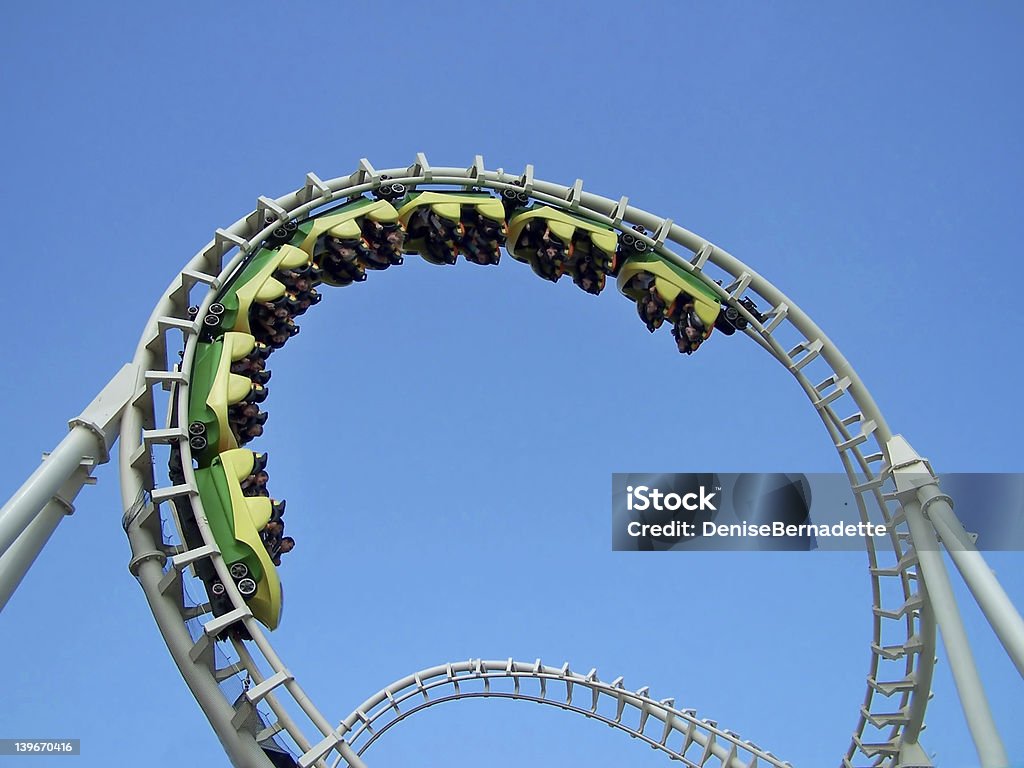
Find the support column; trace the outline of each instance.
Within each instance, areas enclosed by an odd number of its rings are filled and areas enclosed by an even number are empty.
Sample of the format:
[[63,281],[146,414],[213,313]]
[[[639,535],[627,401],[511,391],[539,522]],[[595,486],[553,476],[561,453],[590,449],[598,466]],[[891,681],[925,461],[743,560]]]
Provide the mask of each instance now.
[[109,460],[109,449],[116,438],[121,415],[134,394],[137,380],[137,367],[130,364],[122,367],[79,417],[69,423],[70,431],[3,507],[0,514],[0,609],[5,604],[66,512],[70,509],[75,497],[95,467]]
[[925,514],[931,522],[949,553],[956,567],[1000,641],[1021,675],[1024,676],[1024,621],[978,550],[972,539],[968,536],[947,498],[934,484],[918,489]]
[[1,612],[33,563],[61,521],[74,512],[74,506],[71,502],[85,484],[91,484],[96,481],[90,476],[93,466],[91,462],[83,463],[66,482],[57,495],[53,496],[43,509],[0,558],[0,610]]
[[0,558],[0,612],[5,607],[11,596],[20,584],[26,573],[61,521],[68,513],[61,503],[51,500]]
[[5,553],[74,473],[86,462],[100,463],[99,458],[107,452],[96,434],[86,426],[78,425],[72,429],[22,486],[0,510],[0,556]]
[[896,435],[887,444],[892,474],[918,557],[920,575],[924,582],[942,639],[969,730],[978,752],[982,768],[1006,768],[1010,762],[997,729],[976,666],[934,529],[923,513],[917,490],[935,479],[929,467],[901,436]]

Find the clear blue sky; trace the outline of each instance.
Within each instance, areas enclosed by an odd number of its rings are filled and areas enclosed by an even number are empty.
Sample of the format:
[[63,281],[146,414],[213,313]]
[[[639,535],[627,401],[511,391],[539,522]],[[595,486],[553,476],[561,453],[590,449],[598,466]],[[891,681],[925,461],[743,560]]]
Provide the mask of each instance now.
[[[420,150],[436,165],[467,165],[481,152],[489,168],[535,165],[538,177],[621,197],[702,234],[757,268],[809,312],[853,362],[891,423],[942,471],[1020,471],[1020,247],[1022,11],[1014,4],[871,4],[828,11],[814,4],[575,3],[442,4],[218,4],[207,8],[14,4],[4,12],[0,192],[12,293],[0,381],[0,424],[6,437],[0,496],[12,493],[109,376],[130,357],[152,305],[181,266],[220,228],[252,209],[257,196],[289,193],[311,169],[324,178],[350,173],[363,155],[379,167],[408,165]],[[832,471],[841,468],[816,415],[786,373],[745,338],[716,338],[691,359],[678,356],[666,331],[649,337],[628,302],[610,291],[595,300],[565,283],[544,284],[524,266],[434,268],[410,257],[406,266],[329,295],[274,364],[267,438],[273,492],[289,499],[289,529],[299,542],[283,569],[289,604],[273,644],[322,709],[337,720],[385,684],[426,666],[472,657],[544,659],[670,696],[800,766],[835,765],[846,747],[864,692],[871,618],[865,556],[855,553],[633,555],[609,552],[609,476],[616,471]],[[169,659],[128,565],[116,474],[107,466],[0,618],[5,671],[2,737],[80,737],[83,768],[140,759],[155,768],[227,764],[220,747]],[[661,765],[664,757],[596,723],[524,703],[449,704],[401,724],[367,754],[368,765]],[[968,597],[961,603],[994,712],[1013,760],[1024,761],[1022,682]],[[944,768],[977,763],[941,650],[924,743]],[[1021,553],[998,553],[990,561],[1018,605],[1024,605]]]

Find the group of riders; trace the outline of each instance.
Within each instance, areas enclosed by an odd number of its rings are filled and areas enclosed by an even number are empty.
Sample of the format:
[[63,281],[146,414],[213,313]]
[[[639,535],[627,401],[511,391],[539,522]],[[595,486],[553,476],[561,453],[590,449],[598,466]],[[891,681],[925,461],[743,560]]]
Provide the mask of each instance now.
[[313,264],[308,268],[305,276],[311,284],[324,280],[335,285],[343,286],[366,280],[366,269],[381,270],[403,263],[402,250],[405,239],[405,233],[398,224],[377,222],[365,216],[360,222],[361,238],[339,238],[329,234],[323,237],[316,250]]
[[472,263],[480,265],[498,265],[500,258],[500,248],[505,241],[502,223],[481,215],[473,206],[463,206],[458,223],[439,214],[428,205],[419,208],[412,213],[407,227],[409,239],[421,242],[429,260],[441,264],[454,264],[459,253]]
[[587,293],[597,296],[605,288],[607,275],[614,274],[618,259],[616,254],[608,255],[596,248],[587,233],[578,229],[568,243],[554,233],[543,218],[537,217],[527,222],[519,236],[516,248],[532,255],[531,265],[538,276],[555,283],[564,275],[570,275],[575,285]]
[[[259,408],[269,393],[267,386],[271,376],[266,359],[300,331],[295,320],[323,298],[315,286],[323,282],[340,286],[365,280],[367,269],[379,270],[403,263],[402,252],[407,232],[396,223],[381,223],[364,216],[359,222],[361,238],[338,238],[326,233],[316,245],[313,258],[303,267],[278,269],[272,274],[287,290],[277,300],[252,303],[249,309],[249,325],[256,342],[250,354],[230,364],[231,373],[248,377],[253,385],[245,399],[228,407],[228,425],[239,447],[262,435],[269,414]],[[598,249],[581,229],[568,244],[555,235],[541,216],[526,223],[516,246],[531,253],[530,263],[537,274],[553,282],[568,273],[579,288],[594,295],[604,290],[607,275],[615,275],[623,257],[622,246],[612,255]],[[463,209],[462,220],[457,224],[437,214],[429,205],[413,212],[408,229],[408,236],[422,242],[435,262],[453,263],[458,252],[476,264],[496,264],[505,239],[503,223],[486,218],[467,205]],[[638,314],[651,333],[669,321],[678,351],[688,355],[696,351],[712,331],[697,314],[694,297],[682,291],[669,303],[659,294],[656,276],[642,271],[631,278],[627,288],[635,296]],[[272,516],[260,536],[275,565],[279,565],[281,556],[294,548],[294,538],[284,535],[285,502],[272,500]],[[258,454],[251,474],[240,482],[244,496],[269,496],[265,454]],[[177,467],[172,456],[171,475],[180,474],[180,456]]]
[[[291,536],[284,536],[285,524],[283,519],[287,501],[271,499],[271,516],[269,521],[260,533],[263,543],[275,566],[281,566],[280,557],[294,548],[295,542]],[[269,475],[266,469],[268,457],[266,453],[256,454],[252,472],[239,483],[244,497],[270,497],[268,486]]]
[[642,271],[632,278],[629,286],[635,293],[640,295],[636,303],[639,316],[647,328],[652,333],[662,326],[667,319],[671,324],[672,334],[679,352],[688,355],[697,351],[710,332],[696,312],[695,299],[690,295],[682,291],[669,305],[658,292],[655,275]]

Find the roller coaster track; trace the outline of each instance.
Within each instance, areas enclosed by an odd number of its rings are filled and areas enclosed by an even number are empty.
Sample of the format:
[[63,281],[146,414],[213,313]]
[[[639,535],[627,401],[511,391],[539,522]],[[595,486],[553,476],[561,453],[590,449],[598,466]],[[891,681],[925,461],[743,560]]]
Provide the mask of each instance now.
[[[627,197],[613,200],[583,191],[582,180],[568,187],[535,179],[531,165],[520,174],[486,170],[479,155],[469,168],[432,168],[421,153],[410,167],[378,171],[364,159],[353,174],[325,181],[310,173],[301,188],[276,200],[260,197],[253,211],[216,235],[178,274],[153,311],[132,360],[136,379],[131,400],[120,419],[120,473],[126,512],[123,523],[132,547],[131,571],[139,580],[169,651],[235,766],[269,766],[260,742],[282,737],[299,753],[299,766],[326,766],[330,757],[361,767],[360,754],[395,723],[432,704],[468,697],[517,698],[548,704],[604,721],[695,767],[717,760],[721,766],[788,765],[757,746],[671,702],[651,700],[644,689],[628,693],[620,684],[534,663],[475,661],[436,667],[396,682],[370,699],[337,726],[320,712],[274,649],[231,579],[205,517],[190,458],[187,406],[190,374],[207,312],[219,289],[281,224],[307,218],[338,201],[379,191],[382,185],[403,184],[409,191],[436,188],[524,192],[534,201],[623,229],[636,225],[646,230],[636,236],[668,261],[696,276],[748,321],[746,335],[787,369],[819,415],[847,474],[862,520],[886,523],[892,552],[866,539],[872,598],[872,636],[865,694],[857,710],[851,742],[839,759],[842,766],[927,764],[918,742],[931,684],[936,644],[936,605],[941,606],[954,633],[960,617],[942,607],[952,595],[933,529],[924,516],[928,503],[944,501],[934,491],[900,484],[901,472],[932,470],[888,425],[863,383],[836,347],[797,305],[757,272],[717,246],[667,220],[629,205]],[[190,566],[203,558],[212,563],[234,607],[226,615],[214,616],[209,605],[187,600]],[[176,504],[189,504],[205,544],[190,549],[164,534],[167,522],[177,522]],[[160,450],[176,444],[183,454],[184,483],[162,485],[154,471]],[[241,623],[253,642],[214,640],[226,627]],[[758,319],[740,301],[746,297],[770,308]],[[640,711],[636,727],[623,724],[623,707]],[[247,689],[237,701],[226,689],[244,677]],[[615,715],[609,718],[597,706],[602,697],[614,701]],[[651,718],[664,724],[657,737],[644,733]],[[547,683],[564,685],[565,698],[552,699]],[[683,735],[684,744],[675,751],[667,741],[676,731]],[[519,687],[526,680],[538,681],[537,693],[528,694]],[[574,704],[580,691],[590,691],[590,706]],[[497,680],[512,680],[512,692],[490,687]]]
[[[429,668],[397,681],[370,698],[343,720],[339,728],[361,756],[382,735],[409,716],[441,703],[476,698],[502,698],[544,704],[591,718],[624,732],[692,768],[716,765],[726,768],[755,768],[761,763],[782,768],[791,765],[710,720],[698,719],[694,709],[676,709],[673,699],[656,700],[650,696],[646,686],[634,692],[625,689],[621,676],[609,683],[600,681],[594,668],[584,675],[570,671],[568,663],[559,668],[544,666],[541,662],[487,661],[477,659]],[[511,682],[511,690],[499,687],[503,681]],[[668,744],[671,739],[681,741],[677,749]]]

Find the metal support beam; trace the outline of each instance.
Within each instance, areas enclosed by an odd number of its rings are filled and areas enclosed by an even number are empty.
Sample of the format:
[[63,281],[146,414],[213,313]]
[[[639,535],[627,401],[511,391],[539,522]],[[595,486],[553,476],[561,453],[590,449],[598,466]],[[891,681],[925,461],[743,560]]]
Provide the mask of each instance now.
[[46,544],[61,521],[74,512],[74,507],[69,499],[74,499],[84,484],[94,482],[90,475],[92,463],[85,463],[67,481],[58,494],[53,497],[0,558],[0,611],[2,611],[42,549]]
[[918,494],[924,510],[950,555],[956,567],[1000,641],[1021,675],[1024,676],[1024,621],[960,522],[946,496],[939,491],[937,485],[928,485],[919,489]]
[[0,558],[0,611],[2,611],[42,549],[48,541],[67,512],[58,502],[51,500]]
[[901,435],[895,435],[887,444],[892,474],[918,557],[919,567],[942,638],[965,717],[983,768],[1005,768],[1010,762],[996,727],[959,611],[935,531],[924,514],[918,496],[919,489],[927,484],[931,470]]
[[[80,416],[69,423],[70,431],[0,511],[0,557],[5,554],[55,497],[70,505],[85,479],[69,488],[68,483],[85,466],[87,476],[95,467],[109,460],[109,449],[116,437],[121,415],[135,393],[137,379],[135,365],[124,365]],[[39,552],[32,550],[46,526],[41,524],[33,529],[33,533],[15,552],[4,571],[12,576],[23,562],[26,570]],[[52,527],[40,544],[44,544],[52,532]],[[25,571],[16,579],[19,583]]]
[[100,446],[97,436],[89,429],[80,425],[72,429],[0,511],[0,555],[4,554],[68,480],[82,465],[83,461],[95,461],[100,454]]

